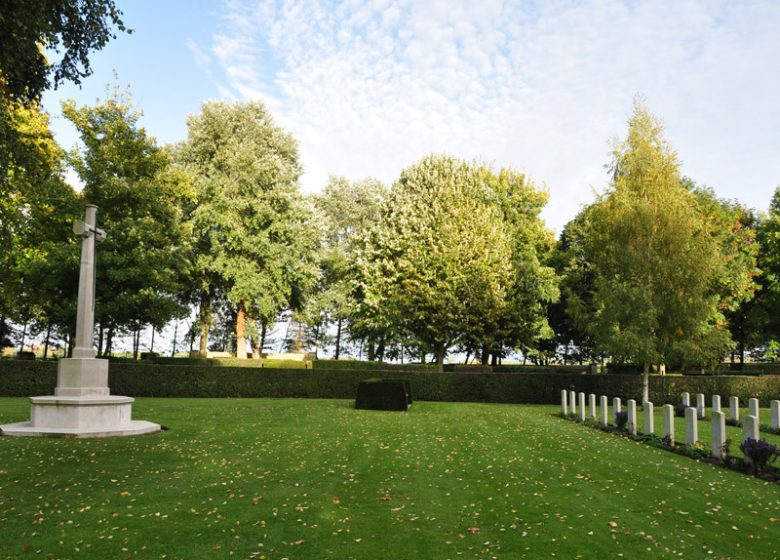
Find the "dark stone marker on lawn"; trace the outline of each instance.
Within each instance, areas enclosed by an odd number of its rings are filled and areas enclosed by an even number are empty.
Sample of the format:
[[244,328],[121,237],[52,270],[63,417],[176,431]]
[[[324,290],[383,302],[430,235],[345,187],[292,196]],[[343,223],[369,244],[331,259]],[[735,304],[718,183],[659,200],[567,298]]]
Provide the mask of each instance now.
[[355,409],[389,410],[396,411],[406,411],[412,402],[410,382],[404,379],[370,379],[359,382],[355,404]]

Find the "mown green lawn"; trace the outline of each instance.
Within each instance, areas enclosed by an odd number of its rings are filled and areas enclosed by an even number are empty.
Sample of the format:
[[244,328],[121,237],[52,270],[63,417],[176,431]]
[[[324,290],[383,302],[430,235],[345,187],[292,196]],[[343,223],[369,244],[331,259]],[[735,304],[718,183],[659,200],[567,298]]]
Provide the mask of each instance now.
[[[184,399],[138,399],[133,415],[169,426],[171,430],[152,436],[88,440],[0,438],[0,558],[111,558],[425,559],[470,558],[780,558],[780,487],[560,419],[557,406],[538,406],[416,402],[409,413],[356,411],[344,400]],[[0,423],[25,420],[30,413],[26,399],[1,398]]]

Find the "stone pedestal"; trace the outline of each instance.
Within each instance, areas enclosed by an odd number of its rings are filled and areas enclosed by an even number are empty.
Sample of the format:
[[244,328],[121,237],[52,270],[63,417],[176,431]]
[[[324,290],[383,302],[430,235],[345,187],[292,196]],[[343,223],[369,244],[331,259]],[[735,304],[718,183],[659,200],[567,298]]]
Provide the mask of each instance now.
[[144,421],[132,421],[131,410],[134,399],[130,397],[109,395],[108,380],[108,361],[94,358],[61,359],[58,363],[58,383],[53,396],[40,396],[30,397],[31,407],[31,421],[0,426],[3,435],[22,436],[101,437],[148,434],[161,431],[160,425]]

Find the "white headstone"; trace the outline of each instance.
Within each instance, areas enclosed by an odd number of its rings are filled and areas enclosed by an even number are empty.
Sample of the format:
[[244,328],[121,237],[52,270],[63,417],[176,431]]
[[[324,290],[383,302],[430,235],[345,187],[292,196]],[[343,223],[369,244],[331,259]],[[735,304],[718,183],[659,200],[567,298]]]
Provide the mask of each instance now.
[[705,418],[705,395],[701,393],[696,395],[696,405],[698,417],[701,419]]
[[600,398],[600,423],[604,428],[609,424],[608,413],[609,415],[608,406],[608,398],[602,395]]
[[771,423],[770,425],[772,429],[780,429],[780,400],[773,400],[770,402],[771,418]]
[[636,435],[637,431],[637,425],[636,402],[634,399],[629,399],[627,402],[627,414],[628,412],[627,426],[626,426],[630,434]]
[[685,392],[681,393],[681,402],[685,407],[689,407],[690,405],[690,395],[688,392]]
[[755,416],[757,420],[761,421],[760,420],[759,401],[757,398],[750,398],[749,401],[749,415]]
[[713,394],[712,399],[712,408],[713,412],[721,412],[721,400],[720,395]]
[[579,421],[584,422],[586,418],[585,396],[585,392],[578,392],[578,407]]
[[596,394],[589,394],[589,416],[591,420],[595,421],[597,420],[596,405]]
[[576,409],[576,395],[575,391],[570,391],[569,394],[569,400],[570,412],[574,414],[576,414],[577,410]]
[[686,445],[695,445],[698,441],[698,414],[696,409],[692,407],[687,407],[685,410],[686,440]]
[[663,429],[664,437],[668,437],[671,445],[674,445],[675,437],[674,423],[675,411],[674,405],[667,404],[662,406],[663,416]]
[[644,434],[654,434],[654,407],[653,403],[648,401],[644,403]]
[[729,418],[735,422],[739,422],[740,415],[739,406],[739,398],[735,396],[731,396],[729,399]]
[[752,415],[749,415],[744,418],[743,423],[743,442],[749,438],[757,440],[760,438],[759,431],[759,421],[757,417]]
[[568,393],[565,389],[561,391],[561,412],[564,416],[568,414]]
[[621,399],[618,397],[614,397],[613,400],[613,421],[615,421],[616,423],[617,415],[620,411],[621,413]]
[[723,447],[727,438],[725,424],[725,414],[720,411],[713,411],[712,416],[712,423],[711,427],[712,437],[712,456],[719,459],[723,458]]

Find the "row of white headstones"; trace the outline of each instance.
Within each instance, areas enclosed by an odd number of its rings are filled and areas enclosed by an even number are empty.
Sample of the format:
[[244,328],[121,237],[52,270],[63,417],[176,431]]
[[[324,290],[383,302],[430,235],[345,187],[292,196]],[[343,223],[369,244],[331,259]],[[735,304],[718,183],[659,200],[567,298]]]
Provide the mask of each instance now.
[[[598,421],[603,426],[607,426],[609,414],[608,400],[607,396],[600,396],[600,417],[597,417],[596,394],[588,394],[588,405],[586,414],[586,394],[581,392],[561,390],[561,412],[565,415],[572,413],[578,415],[579,420],[584,422],[589,415],[590,420]],[[696,407],[691,406],[690,394],[684,391],[681,395],[681,401],[685,408],[685,445],[695,445],[698,441],[698,420],[706,417],[705,394],[696,394]],[[726,441],[726,415],[721,409],[721,399],[719,395],[712,395],[712,455],[717,458],[723,458],[723,447]],[[749,414],[743,420],[743,441],[749,438],[758,440],[760,436],[759,429],[759,400],[751,397],[748,404]],[[663,407],[663,436],[675,442],[674,428],[675,406],[666,403]],[[636,401],[630,398],[626,403],[627,419],[627,428],[631,434],[637,434],[637,424]],[[644,434],[654,434],[654,406],[652,402],[644,402]],[[770,404],[772,429],[780,429],[780,400],[772,400]],[[739,422],[739,397],[732,396],[729,400],[729,419]],[[621,398],[615,397],[613,401],[613,423],[622,409]]]

